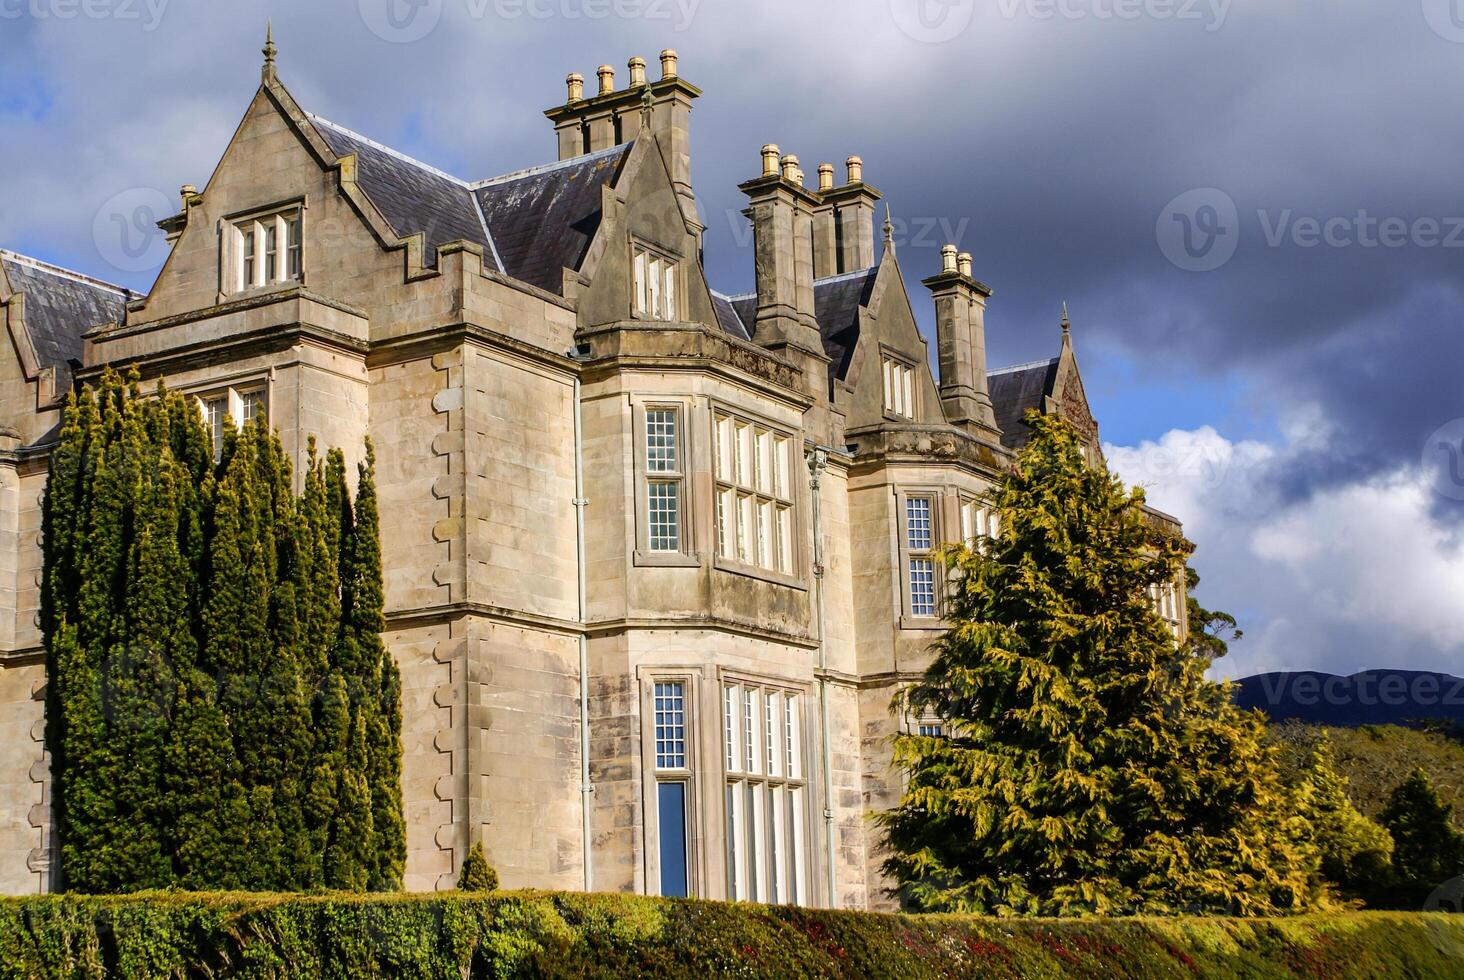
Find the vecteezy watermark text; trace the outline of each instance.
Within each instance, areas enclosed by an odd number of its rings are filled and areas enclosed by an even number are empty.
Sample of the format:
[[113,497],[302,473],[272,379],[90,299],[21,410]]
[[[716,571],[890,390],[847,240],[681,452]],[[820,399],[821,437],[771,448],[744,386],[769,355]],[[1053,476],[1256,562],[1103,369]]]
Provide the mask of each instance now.
[[[1249,239],[1270,248],[1341,249],[1464,248],[1464,216],[1378,216],[1363,208],[1351,213],[1330,215],[1298,214],[1294,208],[1262,209],[1254,211],[1259,236]],[[1232,258],[1244,237],[1242,215],[1232,197],[1221,189],[1208,187],[1192,189],[1174,197],[1161,211],[1155,225],[1156,240],[1163,255],[1176,267],[1202,273],[1220,268]]]
[[[1029,19],[1034,21],[1081,20],[1104,22],[1149,20],[1200,24],[1207,33],[1219,30],[1227,19],[1232,0],[981,0],[980,10],[990,12],[1005,20]],[[969,29],[978,11],[978,0],[889,0],[891,18],[902,33],[916,41],[935,44],[954,40]]]
[[139,22],[143,31],[151,32],[159,26],[170,0],[0,0],[0,19],[9,20],[27,19],[68,21],[76,19],[130,21]]
[[[506,21],[523,20],[643,20],[666,26],[675,32],[685,31],[691,24],[702,0],[452,0],[459,4],[468,18],[474,20],[494,19]],[[409,43],[422,39],[438,27],[444,11],[444,0],[357,0],[361,20],[374,35],[390,43]]]

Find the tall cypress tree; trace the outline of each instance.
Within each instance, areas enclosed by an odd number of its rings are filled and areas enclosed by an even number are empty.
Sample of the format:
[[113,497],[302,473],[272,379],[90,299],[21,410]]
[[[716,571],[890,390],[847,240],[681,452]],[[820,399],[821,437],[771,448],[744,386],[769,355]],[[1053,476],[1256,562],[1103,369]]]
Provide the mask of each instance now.
[[373,891],[399,888],[405,861],[405,827],[400,789],[402,751],[400,702],[401,682],[398,668],[380,637],[385,628],[379,513],[375,484],[375,452],[370,439],[366,440],[366,461],[359,467],[355,524],[353,536],[353,601],[348,627],[355,632],[355,642],[366,670],[375,674],[362,706],[367,732],[367,778],[370,790],[374,838],[367,884]]
[[403,861],[400,780],[399,679],[381,641],[383,614],[378,518],[371,459],[361,469],[360,522],[355,519],[341,452],[332,449],[323,463],[312,446],[300,499],[281,442],[259,418],[237,431],[228,423],[218,463],[195,403],[160,387],[150,399],[109,371],[98,386],[69,399],[43,508],[45,560],[41,615],[48,661],[47,724],[63,876],[70,889],[112,891],[177,884],[189,888],[397,888]]
[[1288,822],[1284,793],[1258,717],[1234,710],[1226,689],[1203,678],[1209,661],[1182,648],[1150,607],[1150,587],[1175,581],[1186,547],[1144,519],[1141,491],[1128,495],[1110,474],[1087,465],[1077,433],[1063,419],[1028,414],[1034,437],[993,499],[1000,515],[1001,535],[978,549],[954,548],[948,624],[927,674],[896,701],[896,710],[944,718],[947,736],[898,735],[893,757],[910,779],[899,805],[881,817],[891,855],[886,865],[907,905],[924,909],[1016,914],[1058,914],[1209,911],[1261,914],[1306,908],[1316,901],[1315,857]]

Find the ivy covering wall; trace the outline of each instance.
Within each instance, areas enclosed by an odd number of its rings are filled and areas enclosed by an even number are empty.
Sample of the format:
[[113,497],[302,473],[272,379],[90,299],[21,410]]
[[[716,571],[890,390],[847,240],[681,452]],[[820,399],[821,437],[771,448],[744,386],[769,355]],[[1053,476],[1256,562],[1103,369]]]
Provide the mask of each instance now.
[[343,454],[334,448],[321,458],[312,442],[300,493],[278,438],[261,417],[236,430],[227,421],[218,460],[196,402],[161,387],[145,395],[135,381],[110,373],[68,402],[52,459],[43,515],[44,563],[41,618],[47,658],[46,713],[62,889],[98,893],[169,887],[290,891],[320,888],[379,890],[399,887],[405,856],[400,780],[400,681],[382,641],[383,595],[374,459],[369,442],[352,499]]

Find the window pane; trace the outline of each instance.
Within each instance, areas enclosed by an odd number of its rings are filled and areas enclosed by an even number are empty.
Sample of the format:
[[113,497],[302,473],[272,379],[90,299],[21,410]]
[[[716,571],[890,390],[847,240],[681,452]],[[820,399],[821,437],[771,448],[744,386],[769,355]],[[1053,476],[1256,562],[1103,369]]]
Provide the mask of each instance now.
[[735,727],[737,696],[736,686],[724,685],[724,694],[725,737],[726,743],[725,750],[727,771],[732,772],[737,771],[736,740],[736,731]]
[[646,411],[646,428],[647,470],[653,472],[674,472],[679,469],[677,457],[677,412],[673,409],[657,409]]
[[796,698],[792,695],[787,695],[784,700],[784,740],[786,748],[786,773],[789,778],[798,778],[802,775],[798,766],[796,748],[798,738],[796,726],[797,722],[795,710]]
[[785,506],[777,507],[777,532],[779,551],[778,570],[788,574],[793,571],[792,552],[793,546],[790,509]]
[[738,500],[737,526],[738,548],[738,559],[749,564],[755,563],[756,559],[754,542],[752,536],[755,524],[754,501],[750,495],[740,494]]
[[937,724],[923,724],[918,727],[918,735],[928,737],[943,737],[943,727]]
[[226,395],[206,398],[203,403],[206,426],[211,436],[213,449],[213,457],[215,462],[220,461],[223,446],[224,420],[228,413],[228,399]]
[[786,499],[791,496],[788,477],[789,465],[788,439],[780,436],[775,436],[773,442],[773,455],[774,493],[778,496]]
[[911,614],[918,616],[933,616],[935,612],[934,566],[932,559],[912,558],[909,563]]
[[267,219],[265,226],[265,257],[266,261],[264,278],[266,283],[274,282],[277,278],[277,267],[278,249],[277,226],[274,219]]
[[633,292],[632,301],[634,310],[638,313],[645,313],[645,303],[646,289],[645,282],[647,257],[643,252],[636,250],[633,256]]
[[771,903],[783,900],[783,876],[780,862],[784,856],[779,842],[782,817],[780,801],[781,788],[769,786],[767,792],[767,816],[765,832],[768,846],[768,878],[769,882],[768,899]]
[[649,537],[648,544],[650,551],[678,551],[680,546],[679,523],[679,483],[675,481],[652,481],[647,484],[648,497],[647,506]]
[[768,501],[762,501],[757,506],[757,554],[755,559],[757,563],[765,567],[773,567],[775,560],[772,546],[773,524],[773,504]]
[[266,410],[265,393],[261,388],[240,393],[242,421],[246,424],[257,416],[265,416]]
[[646,307],[647,312],[654,316],[659,316],[661,288],[660,282],[661,274],[661,261],[656,258],[651,258],[648,263]]
[[256,258],[256,240],[252,224],[241,228],[242,259],[240,281],[240,288],[245,290],[254,286]]
[[656,765],[658,769],[686,769],[685,717],[684,684],[680,682],[655,683],[654,698]]
[[757,715],[755,707],[755,699],[758,693],[750,687],[742,691],[743,701],[742,723],[744,739],[744,767],[746,772],[753,773],[758,771],[758,755],[756,751],[755,740],[758,728]]
[[728,557],[735,557],[735,529],[734,525],[735,491],[723,488],[717,495],[717,520],[718,554]]
[[773,692],[768,692],[765,699],[764,712],[764,743],[766,758],[766,774],[771,775],[780,775],[781,754],[779,750],[781,741],[779,737],[780,727],[779,707],[780,695]]
[[718,479],[727,482],[735,482],[736,477],[733,450],[733,432],[731,418],[719,415],[716,419],[716,474]]
[[676,292],[675,288],[676,264],[668,261],[663,264],[664,270],[662,313],[663,318],[669,320],[676,319]]
[[765,430],[757,430],[755,434],[756,464],[756,489],[764,494],[773,492],[772,442],[771,433]]
[[753,478],[752,453],[752,432],[750,427],[744,424],[737,424],[736,429],[736,443],[735,450],[737,463],[735,481],[744,487],[751,487]]
[[301,256],[302,250],[301,227],[301,219],[297,216],[287,220],[288,248],[288,265],[287,276],[291,279],[299,279],[301,274]]
[[882,361],[883,375],[883,404],[886,409],[893,410],[895,406],[894,398],[893,363],[886,359]]
[[727,896],[730,901],[739,899],[737,866],[738,858],[737,835],[737,823],[735,813],[735,787],[730,782],[726,787],[725,799],[726,815],[727,877]]
[[681,782],[660,782],[658,786],[658,809],[660,840],[660,895],[684,898],[688,895],[686,830],[686,784]]
[[910,497],[906,499],[907,515],[907,548],[912,551],[928,551],[932,545],[932,500],[924,497]]
[[913,370],[907,367],[902,367],[901,374],[902,413],[912,418],[915,416],[913,396]]

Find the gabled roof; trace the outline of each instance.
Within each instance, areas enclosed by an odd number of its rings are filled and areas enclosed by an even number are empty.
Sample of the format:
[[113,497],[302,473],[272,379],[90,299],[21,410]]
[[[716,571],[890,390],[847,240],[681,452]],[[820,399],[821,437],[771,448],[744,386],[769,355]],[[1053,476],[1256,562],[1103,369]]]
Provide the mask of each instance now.
[[1021,448],[1030,438],[1030,428],[1023,419],[1029,409],[1042,410],[1046,398],[1053,393],[1061,357],[1002,368],[988,373],[988,387],[1003,445],[1013,449]]
[[57,367],[69,376],[68,362],[82,357],[82,333],[96,325],[124,320],[126,302],[135,294],[122,287],[6,250],[0,250],[0,266],[13,291],[24,295],[24,326],[40,367]]
[[425,242],[423,264],[435,265],[437,249],[445,243],[462,240],[482,246],[485,266],[557,294],[562,293],[562,267],[578,268],[600,222],[602,187],[616,178],[632,144],[627,144],[551,164],[470,183],[318,116],[306,116],[337,156],[357,156],[357,185],[400,238],[422,232]]
[[495,242],[505,274],[557,294],[562,292],[562,268],[578,269],[600,223],[602,188],[616,178],[633,144],[629,143],[474,184],[474,196]]

